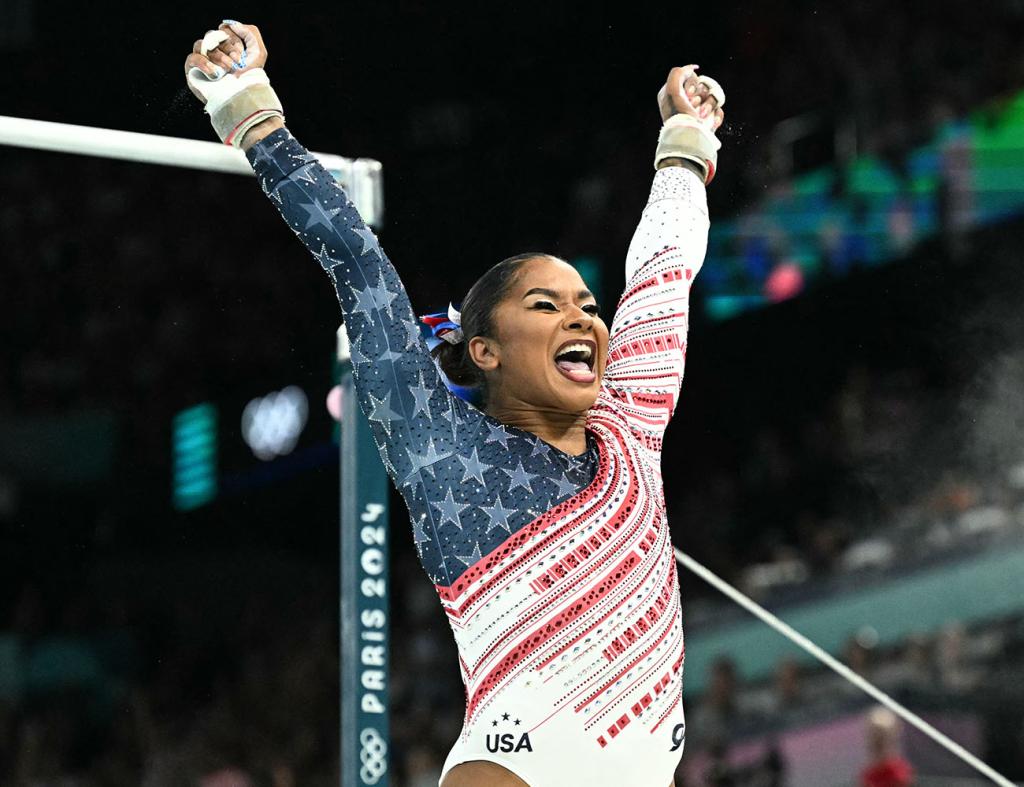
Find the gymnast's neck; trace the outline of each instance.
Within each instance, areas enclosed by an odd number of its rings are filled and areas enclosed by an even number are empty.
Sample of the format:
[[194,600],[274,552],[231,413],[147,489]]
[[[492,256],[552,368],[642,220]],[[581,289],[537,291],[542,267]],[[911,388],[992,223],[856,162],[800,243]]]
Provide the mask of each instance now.
[[585,428],[587,411],[575,413],[539,408],[534,404],[529,404],[509,398],[502,398],[488,403],[485,410],[486,414],[504,424],[532,433],[545,442],[566,453],[577,455],[583,454],[587,449]]

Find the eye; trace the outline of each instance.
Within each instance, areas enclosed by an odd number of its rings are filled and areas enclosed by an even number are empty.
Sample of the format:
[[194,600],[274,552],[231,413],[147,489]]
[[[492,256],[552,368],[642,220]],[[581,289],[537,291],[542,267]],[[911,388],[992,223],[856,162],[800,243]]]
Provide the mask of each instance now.
[[597,304],[588,304],[584,306],[581,309],[592,316],[599,316],[600,312],[600,306]]
[[534,303],[532,308],[537,309],[549,311],[557,311],[556,305],[549,301],[540,300]]

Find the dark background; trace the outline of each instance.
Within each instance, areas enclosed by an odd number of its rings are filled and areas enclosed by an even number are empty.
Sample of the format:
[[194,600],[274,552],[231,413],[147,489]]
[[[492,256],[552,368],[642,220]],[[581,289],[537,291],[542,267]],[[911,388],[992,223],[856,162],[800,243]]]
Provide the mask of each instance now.
[[[20,784],[197,784],[229,765],[275,787],[332,783],[337,754],[337,624],[338,470],[325,409],[339,311],[329,284],[250,180],[232,176],[0,147],[0,623],[9,658],[36,671],[0,699],[0,782]],[[793,173],[769,166],[771,131],[786,118],[813,112],[827,129],[855,120],[859,149],[894,165],[942,122],[1024,86],[1024,3],[897,3],[867,2],[731,2],[712,6],[592,3],[431,4],[412,2],[250,5],[225,10],[261,27],[270,55],[267,66],[293,133],[310,149],[383,162],[386,220],[378,235],[421,312],[440,310],[496,260],[528,249],[600,260],[607,317],[619,292],[622,260],[649,188],[659,121],[655,97],[670,67],[696,61],[728,91],[719,173],[708,194],[712,220],[736,214]],[[857,534],[878,531],[908,507],[928,512],[964,487],[980,498],[993,467],[1019,460],[1022,325],[1019,221],[969,234],[966,249],[933,238],[888,267],[860,271],[795,300],[718,324],[705,319],[697,282],[684,393],[664,451],[666,490],[675,543],[737,582],[751,564],[798,556],[824,582]],[[217,8],[194,3],[115,9],[18,0],[0,5],[8,23],[0,36],[0,112],[8,115],[206,140],[215,139],[198,103],[183,85],[183,62],[194,40],[220,21]],[[393,501],[397,667],[431,679],[394,676],[397,783],[429,784],[461,722],[461,690],[450,635],[414,559],[404,509]],[[299,455],[262,474],[236,441],[225,459],[237,489],[196,512],[175,512],[170,491],[170,419],[181,409],[208,399],[237,414],[249,397],[297,383],[310,394],[310,430]],[[795,172],[835,163],[827,132],[795,150]],[[67,424],[86,415],[104,423],[96,445],[77,441]],[[684,597],[712,603],[712,591],[684,576]],[[40,442],[42,424],[65,436]],[[80,471],[57,473],[54,456]]]

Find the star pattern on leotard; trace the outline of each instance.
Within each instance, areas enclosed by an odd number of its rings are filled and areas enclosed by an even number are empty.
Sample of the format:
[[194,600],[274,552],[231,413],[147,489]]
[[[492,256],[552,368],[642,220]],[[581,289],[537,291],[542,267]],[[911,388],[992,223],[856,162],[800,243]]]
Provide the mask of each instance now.
[[409,388],[413,396],[414,406],[410,419],[414,419],[422,413],[429,415],[430,411],[429,401],[437,389],[424,385],[423,371],[420,371],[418,377],[418,384]]
[[318,261],[324,270],[330,272],[337,265],[341,264],[343,261],[339,259],[335,259],[330,256],[326,244],[321,243],[321,248],[319,253],[313,253],[314,258]]
[[479,460],[478,455],[478,449],[474,446],[471,454],[467,457],[459,455],[459,461],[463,464],[464,474],[460,483],[465,483],[471,479],[475,479],[481,486],[485,483],[483,475],[486,471],[491,469],[494,465],[486,464]]
[[307,164],[294,172],[294,178],[296,179],[311,184],[315,184],[315,176],[311,172],[311,164]]
[[553,480],[557,487],[556,497],[560,498],[564,498],[573,494],[577,491],[578,485],[569,480],[565,472]]
[[364,242],[360,251],[360,256],[364,256],[372,250],[379,255],[379,244],[376,237],[370,228],[365,226],[354,229],[353,232]]
[[407,340],[404,349],[409,350],[417,348],[422,337],[419,325],[417,321],[405,321],[404,326],[407,333]]
[[393,350],[389,347],[386,347],[382,354],[377,358],[378,362],[393,362],[399,360],[403,357],[401,353]]
[[322,165],[282,128],[255,145],[247,154],[257,173],[258,183],[331,280],[344,314],[358,399],[371,427],[381,460],[409,507],[413,541],[422,564],[435,584],[450,585],[468,568],[569,493],[580,490],[597,471],[598,453],[593,445],[582,459],[571,459],[538,438],[501,425],[476,408],[457,399],[445,388],[399,276],[381,249],[376,234],[360,218],[355,207]]
[[462,530],[461,513],[471,504],[465,503],[456,503],[453,498],[452,491],[449,487],[443,500],[439,502],[434,502],[430,504],[436,508],[441,515],[440,526],[450,521],[460,530]]
[[300,206],[307,212],[308,216],[306,221],[305,230],[309,230],[315,226],[320,225],[330,229],[332,220],[337,214],[341,212],[341,208],[337,208],[329,210],[325,209],[319,198],[315,198],[313,203],[302,203]]
[[370,359],[364,354],[361,348],[363,337],[361,336],[354,341],[350,343],[350,353],[351,361],[354,366],[357,366],[369,363]]
[[363,291],[353,287],[352,291],[356,298],[356,302],[352,308],[352,314],[357,314],[361,313],[370,318],[377,307],[375,299],[375,287],[368,286]]
[[510,436],[508,432],[500,425],[488,423],[487,426],[489,433],[484,442],[489,443],[495,442],[501,444],[503,449],[508,450],[507,442]]
[[505,473],[510,477],[510,491],[520,487],[526,490],[528,494],[534,494],[530,482],[538,476],[525,471],[521,459],[513,470],[502,468]]
[[481,510],[485,512],[489,519],[488,532],[495,528],[501,528],[508,532],[512,532],[507,518],[517,510],[513,508],[507,508],[502,504],[500,491],[496,498],[496,503],[492,506],[480,506]]
[[470,555],[456,555],[457,559],[464,563],[467,567],[475,564],[480,561],[482,557],[479,542],[476,542]]
[[378,284],[373,290],[374,302],[387,313],[389,318],[392,316],[391,311],[391,305],[397,296],[397,294],[390,291],[387,287],[384,281],[383,274],[381,274]]
[[426,451],[422,455],[409,450],[408,453],[412,467],[405,481],[406,483],[411,480],[422,471],[428,472],[434,477],[434,473],[433,466],[452,456],[452,452],[437,452],[433,438],[429,438]]
[[393,411],[390,406],[392,392],[388,390],[383,399],[378,399],[371,394],[369,396],[372,408],[370,413],[367,415],[368,420],[380,423],[386,434],[390,435],[392,422],[404,420],[401,415]]

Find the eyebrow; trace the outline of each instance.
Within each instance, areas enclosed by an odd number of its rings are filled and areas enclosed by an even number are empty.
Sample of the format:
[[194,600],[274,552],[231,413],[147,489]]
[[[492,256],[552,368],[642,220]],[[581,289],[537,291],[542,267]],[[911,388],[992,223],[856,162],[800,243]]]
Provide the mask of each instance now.
[[[524,299],[529,296],[535,294],[545,295],[556,300],[560,298],[561,294],[560,292],[544,288],[532,288],[525,293],[523,297]],[[581,300],[595,297],[592,292],[587,289],[582,289],[577,292],[577,298]]]

